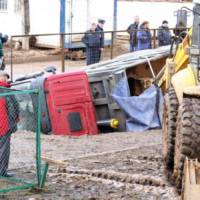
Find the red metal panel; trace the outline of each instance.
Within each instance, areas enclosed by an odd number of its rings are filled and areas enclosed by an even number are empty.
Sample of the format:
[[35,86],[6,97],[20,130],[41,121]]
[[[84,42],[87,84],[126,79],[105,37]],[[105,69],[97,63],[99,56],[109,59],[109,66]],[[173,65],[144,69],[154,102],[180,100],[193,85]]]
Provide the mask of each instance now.
[[74,72],[72,73],[65,73],[57,75],[51,76],[46,80],[46,85],[49,85],[45,89],[45,90],[48,94],[49,90],[48,92],[49,88],[51,91],[51,95],[53,95],[55,99],[54,100],[55,105],[61,105],[66,104],[79,103],[88,101],[92,101],[92,98],[90,92],[90,88],[88,83],[88,79],[86,73],[82,72]]
[[[47,99],[47,103],[51,120],[53,133],[57,135],[72,135],[79,136],[85,134],[97,134],[98,132],[96,121],[95,112],[90,91],[90,89],[87,76],[85,72],[74,72],[72,73],[65,73],[48,77],[45,81],[45,90]],[[71,115],[73,119],[72,119],[73,123],[69,120]],[[77,119],[80,123],[76,122]],[[72,126],[72,124],[74,123],[76,124]]]

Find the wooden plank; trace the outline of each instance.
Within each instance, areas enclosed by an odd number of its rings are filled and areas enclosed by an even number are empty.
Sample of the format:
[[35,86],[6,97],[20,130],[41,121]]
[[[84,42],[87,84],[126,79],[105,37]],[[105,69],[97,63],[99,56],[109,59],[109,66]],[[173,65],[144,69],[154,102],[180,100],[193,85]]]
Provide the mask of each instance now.
[[190,182],[191,185],[195,185],[196,183],[196,175],[194,163],[191,159],[189,162],[190,167],[189,168]]
[[200,164],[196,158],[195,166],[196,164],[196,181],[199,186],[200,184]]
[[126,148],[124,149],[111,151],[98,153],[90,154],[88,154],[81,156],[73,158],[71,158],[64,160],[57,160],[50,158],[46,157],[48,156],[42,155],[41,158],[42,160],[50,164],[58,165],[63,166],[67,166],[68,162],[81,159],[87,159],[99,156],[106,156],[106,155],[119,153],[127,151],[135,150],[137,148],[133,147],[135,148],[131,147],[133,148]]
[[41,156],[41,159],[47,163],[50,164],[62,166],[66,166],[67,164],[67,163],[60,160],[56,160],[54,159],[48,158],[45,156]]

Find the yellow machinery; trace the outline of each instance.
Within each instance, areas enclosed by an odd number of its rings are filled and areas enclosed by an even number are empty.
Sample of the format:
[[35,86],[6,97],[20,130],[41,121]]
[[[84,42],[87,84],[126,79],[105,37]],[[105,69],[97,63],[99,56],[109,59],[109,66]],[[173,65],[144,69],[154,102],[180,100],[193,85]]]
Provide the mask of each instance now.
[[171,83],[171,79],[172,75],[176,73],[182,69],[186,68],[188,64],[189,60],[189,58],[188,49],[191,44],[191,42],[192,28],[191,28],[188,33],[187,35],[179,45],[174,57],[172,58],[168,58],[166,62],[166,64],[164,68],[165,70],[163,76],[159,79],[158,77],[158,86],[161,87],[165,84],[165,88],[163,89],[167,89],[170,87]]
[[166,68],[164,75],[160,81],[158,82],[160,86],[166,81],[166,88],[169,88],[165,96],[163,116],[163,157],[164,163],[169,175],[169,177],[174,183],[180,192],[182,187],[182,199],[187,200],[195,200],[200,199],[200,165],[198,162],[200,159],[200,1],[196,1],[193,10],[194,17],[193,26],[193,32],[191,29],[189,34],[180,46],[174,58],[167,61]]

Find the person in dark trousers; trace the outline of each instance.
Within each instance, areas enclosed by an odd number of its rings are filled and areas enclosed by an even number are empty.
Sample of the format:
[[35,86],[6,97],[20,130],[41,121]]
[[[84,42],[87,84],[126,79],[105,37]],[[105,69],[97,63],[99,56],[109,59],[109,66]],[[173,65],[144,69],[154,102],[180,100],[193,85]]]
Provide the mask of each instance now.
[[136,31],[139,27],[139,16],[135,16],[134,18],[134,22],[130,25],[129,26],[127,30],[128,34],[129,32],[130,38],[129,36],[130,50],[129,48],[130,52],[136,51],[137,43],[137,31]]
[[140,29],[137,33],[137,38],[138,42],[137,46],[137,50],[151,49],[152,48],[151,41],[152,37],[149,29],[149,23],[148,21],[144,21],[140,26],[140,28],[138,29]]
[[100,54],[101,50],[101,35],[100,33],[96,31],[96,27],[97,27],[95,23],[92,23],[91,28],[89,31],[87,31],[82,39],[83,42],[86,46],[86,55],[87,65],[94,64],[94,63],[98,63],[99,61]]
[[99,54],[98,63],[100,61],[102,52],[103,52],[104,48],[104,38],[105,40],[104,29],[103,29],[105,22],[105,20],[101,19],[99,19],[98,22],[96,29],[97,32],[100,32],[101,37],[100,44]]
[[171,33],[168,26],[168,21],[165,20],[162,22],[162,26],[159,27],[158,34],[158,45],[161,46],[170,45],[171,43]]
[[5,43],[8,41],[8,36],[6,35],[2,35],[2,33],[0,33],[0,70],[4,70],[5,68],[4,56],[3,45]]
[[[13,176],[7,172],[9,164],[10,150],[10,146],[11,134],[17,131],[17,123],[19,119],[19,106],[17,101],[14,95],[9,95],[5,97],[0,97],[0,176],[11,177],[9,176]],[[0,92],[4,92],[8,90],[5,88],[10,88],[11,86],[7,82],[9,78],[9,76],[6,72],[2,71],[0,71]]]

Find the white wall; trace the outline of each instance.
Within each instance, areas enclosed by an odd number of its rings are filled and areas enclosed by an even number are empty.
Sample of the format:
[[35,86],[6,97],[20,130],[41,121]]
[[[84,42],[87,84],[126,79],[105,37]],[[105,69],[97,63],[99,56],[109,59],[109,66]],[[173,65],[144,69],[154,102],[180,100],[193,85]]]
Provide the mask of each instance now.
[[114,0],[90,0],[90,22],[97,22],[99,18],[102,19],[104,19],[106,22],[104,28],[106,30],[112,30],[113,28],[113,20]]
[[8,10],[6,11],[0,11],[0,23],[1,25],[0,32],[7,34],[10,36],[13,35],[20,34],[22,33],[21,18],[21,14],[19,13],[15,13],[14,10],[14,0],[8,0]]
[[[31,28],[30,33],[32,34],[36,34],[41,33],[39,34],[46,33],[59,33],[60,31],[60,0],[30,0],[30,18]],[[42,37],[37,37],[38,44],[39,43],[44,43],[47,45],[59,45],[60,40],[59,36],[43,36],[45,37],[40,36]]]
[[[72,22],[72,32],[82,32],[86,30],[87,26],[88,15],[89,13],[87,11],[87,0],[72,0],[73,9],[72,10],[73,17]],[[66,12],[67,14],[67,11]]]
[[[161,24],[163,20],[168,20],[169,24],[171,28],[175,27],[176,23],[176,18],[174,15],[174,11],[176,11],[182,7],[185,6],[190,8],[194,8],[192,3],[177,3],[159,2],[161,3],[155,2],[125,2],[119,1],[118,6],[118,29],[119,29],[123,30],[127,28],[130,23],[132,23],[134,15],[138,15],[140,16],[140,20],[141,22],[145,20],[149,21],[150,23],[150,28],[158,28]],[[192,25],[193,13],[192,15],[192,12],[188,18],[188,26]]]
[[[105,29],[110,30],[112,30],[113,18],[113,0],[72,0],[73,9],[72,10],[73,15],[72,26],[72,32],[84,32],[90,28],[91,24],[91,23],[95,22],[97,23],[99,18],[102,19],[106,20]],[[111,34],[106,34],[106,40],[111,39]],[[79,38],[82,36],[78,36],[74,35],[73,39]]]

